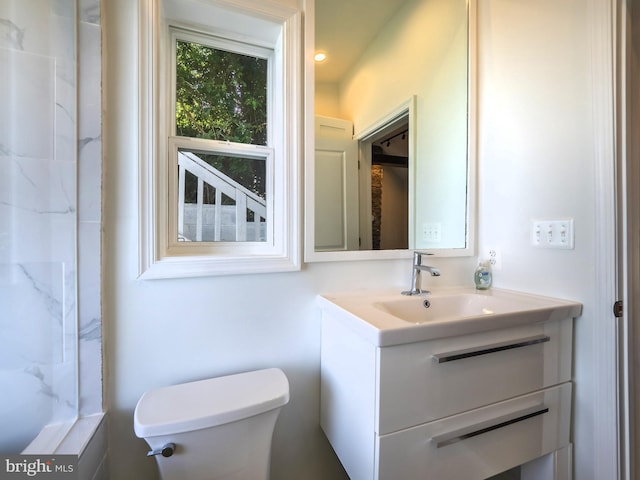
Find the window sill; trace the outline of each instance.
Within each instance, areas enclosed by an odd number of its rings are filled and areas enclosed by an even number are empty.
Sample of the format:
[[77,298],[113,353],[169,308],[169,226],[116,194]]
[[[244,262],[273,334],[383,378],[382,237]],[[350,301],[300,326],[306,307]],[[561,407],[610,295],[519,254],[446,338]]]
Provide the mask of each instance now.
[[139,278],[145,280],[213,276],[243,274],[254,274],[297,271],[301,269],[296,250],[294,259],[284,256],[219,257],[209,258],[200,256],[184,257],[167,257],[151,263],[141,274]]

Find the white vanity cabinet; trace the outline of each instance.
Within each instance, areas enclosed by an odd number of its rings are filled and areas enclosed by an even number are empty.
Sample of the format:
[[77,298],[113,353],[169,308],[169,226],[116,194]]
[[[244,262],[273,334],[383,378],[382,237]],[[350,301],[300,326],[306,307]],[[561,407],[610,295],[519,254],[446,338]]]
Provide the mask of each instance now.
[[572,317],[468,334],[386,346],[377,345],[343,320],[338,310],[322,309],[321,385],[321,426],[352,480],[432,479],[437,480],[481,480],[568,446],[570,441],[571,397]]

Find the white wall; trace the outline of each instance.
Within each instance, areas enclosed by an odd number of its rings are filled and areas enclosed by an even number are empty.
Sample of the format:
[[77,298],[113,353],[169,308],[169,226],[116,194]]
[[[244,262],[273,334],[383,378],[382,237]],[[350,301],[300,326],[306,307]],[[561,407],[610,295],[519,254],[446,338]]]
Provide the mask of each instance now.
[[[110,416],[110,472],[117,480],[155,478],[154,460],[145,458],[146,445],[133,434],[132,413],[140,394],[152,387],[272,365],[283,368],[291,383],[291,402],[283,410],[274,435],[272,474],[273,479],[347,479],[319,428],[319,317],[313,303],[317,292],[394,285],[404,289],[409,273],[408,261],[358,262],[305,265],[303,272],[178,280],[136,281],[137,221],[137,147],[135,54],[136,18],[135,2],[117,0],[105,2],[106,26],[104,249],[104,319],[106,327],[106,389]],[[593,92],[589,78],[587,21],[582,0],[540,0],[536,2],[516,2],[512,0],[480,0],[479,167],[480,249],[500,248],[504,268],[495,274],[495,285],[578,300],[585,304],[584,314],[576,323],[576,413],[574,428],[576,479],[589,480],[597,458],[592,437],[594,381],[591,377],[594,316],[591,312],[598,287],[591,265],[594,253],[594,161],[589,103]],[[537,250],[529,246],[529,218],[567,216],[575,218],[576,250]],[[474,259],[432,259],[444,276],[429,280],[430,285],[471,283]]]
[[[479,4],[479,225],[480,253],[496,247],[502,254],[502,270],[494,273],[494,285],[577,300],[584,304],[583,316],[575,322],[575,409],[573,439],[575,443],[575,478],[581,480],[594,479],[594,466],[598,459],[597,441],[594,437],[595,406],[594,393],[598,386],[594,377],[594,324],[600,320],[593,313],[600,282],[594,276],[596,256],[594,241],[597,227],[595,220],[596,191],[592,99],[598,85],[592,86],[587,9],[583,0],[542,0],[534,2],[515,2],[511,0],[481,0]],[[575,218],[575,250],[536,249],[530,245],[531,218]]]
[[339,106],[338,91],[337,85],[333,83],[315,83],[315,115],[324,116],[337,118],[341,118],[341,114]]

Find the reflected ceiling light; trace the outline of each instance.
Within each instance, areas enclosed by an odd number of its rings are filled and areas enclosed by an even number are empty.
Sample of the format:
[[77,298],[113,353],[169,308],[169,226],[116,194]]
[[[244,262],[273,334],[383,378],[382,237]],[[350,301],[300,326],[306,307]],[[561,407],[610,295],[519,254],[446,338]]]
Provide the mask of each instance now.
[[317,52],[314,56],[314,60],[317,62],[322,62],[326,60],[327,58],[327,57],[326,53],[322,52]]

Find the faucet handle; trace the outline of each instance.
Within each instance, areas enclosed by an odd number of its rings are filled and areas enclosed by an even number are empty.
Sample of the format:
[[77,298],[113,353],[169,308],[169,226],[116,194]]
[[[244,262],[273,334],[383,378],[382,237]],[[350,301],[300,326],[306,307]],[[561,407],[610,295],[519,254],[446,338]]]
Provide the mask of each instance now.
[[414,265],[420,265],[422,261],[422,256],[424,255],[429,256],[434,254],[429,252],[423,251],[419,251],[417,250],[413,252],[414,256]]

